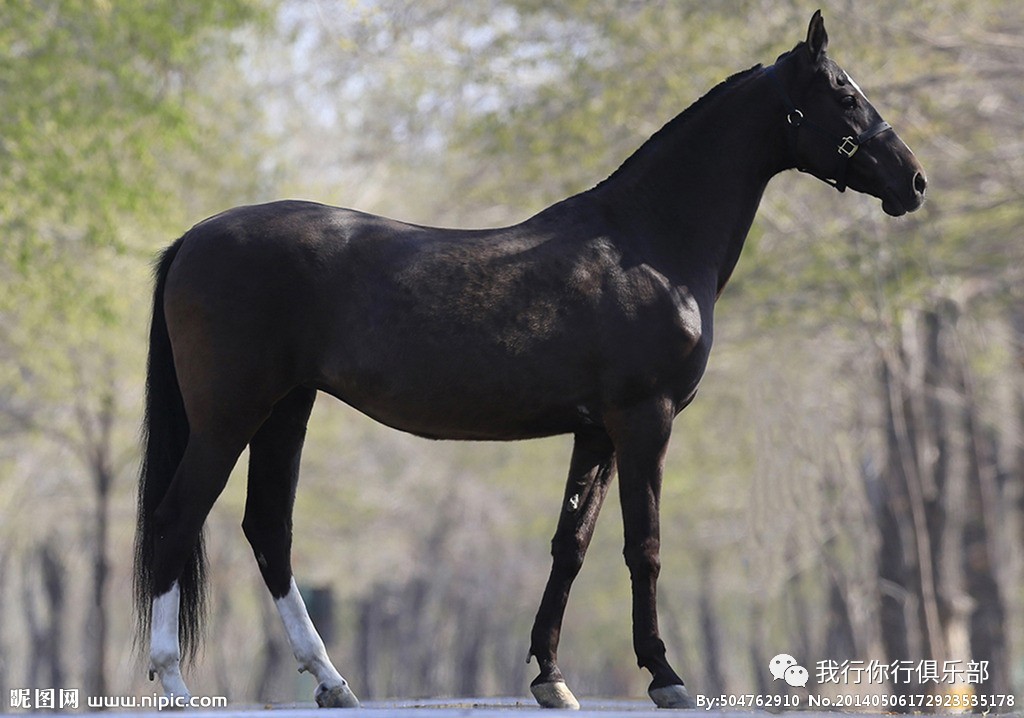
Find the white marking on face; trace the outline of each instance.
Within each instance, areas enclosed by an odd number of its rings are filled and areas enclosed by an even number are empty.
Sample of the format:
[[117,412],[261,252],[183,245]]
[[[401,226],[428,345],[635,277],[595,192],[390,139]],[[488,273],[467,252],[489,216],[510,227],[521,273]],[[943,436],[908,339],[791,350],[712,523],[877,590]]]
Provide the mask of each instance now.
[[846,82],[850,84],[860,95],[866,99],[866,95],[862,89],[849,73],[844,71],[844,75]]

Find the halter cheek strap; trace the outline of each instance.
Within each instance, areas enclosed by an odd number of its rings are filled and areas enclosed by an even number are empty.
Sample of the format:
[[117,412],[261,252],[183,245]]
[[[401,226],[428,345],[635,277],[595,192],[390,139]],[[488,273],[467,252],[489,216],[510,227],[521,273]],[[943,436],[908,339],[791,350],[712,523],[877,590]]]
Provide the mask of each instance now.
[[[814,132],[833,145],[841,158],[838,163],[835,179],[821,178],[842,193],[846,188],[846,177],[850,161],[860,147],[878,135],[893,128],[886,121],[880,121],[861,133],[840,138],[817,123],[806,118],[803,112],[796,107],[776,74],[774,65],[766,68],[766,73],[772,80],[787,110],[786,119],[787,125],[793,130],[789,134],[791,149],[795,156],[799,130],[804,127]],[[797,166],[798,171],[809,172],[807,168]]]

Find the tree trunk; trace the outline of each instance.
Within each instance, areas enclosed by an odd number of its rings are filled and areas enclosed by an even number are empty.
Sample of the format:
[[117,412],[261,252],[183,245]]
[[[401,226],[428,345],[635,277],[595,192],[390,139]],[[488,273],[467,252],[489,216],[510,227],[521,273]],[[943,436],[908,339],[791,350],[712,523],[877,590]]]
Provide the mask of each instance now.
[[1003,525],[1004,505],[1000,498],[1000,488],[996,479],[998,461],[993,441],[981,430],[976,414],[976,403],[971,376],[965,360],[961,355],[954,381],[962,399],[960,415],[965,444],[967,492],[965,497],[966,519],[962,536],[962,564],[965,587],[973,606],[970,616],[970,656],[974,662],[987,662],[988,679],[975,685],[976,694],[1010,694],[1006,632],[1006,613],[996,567],[1000,563],[998,553],[998,532]]
[[108,361],[105,372],[95,381],[103,381],[102,390],[94,407],[88,400],[85,381],[82,377],[81,395],[75,405],[75,414],[82,438],[81,449],[83,461],[90,474],[95,498],[93,524],[92,588],[85,628],[85,689],[92,695],[104,695],[108,693],[106,669],[108,632],[107,618],[107,594],[109,579],[108,541],[111,492],[115,470],[113,464],[113,433],[117,412],[116,390],[112,364]]
[[260,603],[263,623],[266,628],[264,632],[264,641],[260,658],[260,667],[257,673],[256,697],[259,703],[266,704],[276,700],[291,700],[293,696],[284,684],[284,677],[293,675],[293,671],[289,670],[291,663],[291,648],[277,627],[281,625],[278,616],[267,600]]
[[719,695],[725,691],[726,683],[722,668],[722,651],[715,618],[715,600],[710,557],[703,555],[699,562],[699,580],[698,611],[701,637],[703,646],[703,661],[705,680],[704,691],[711,695]]
[[111,470],[104,459],[105,452],[100,452],[101,456],[94,466],[94,483],[96,499],[94,532],[92,601],[86,625],[86,649],[89,657],[86,663],[85,686],[90,695],[107,695],[106,662],[108,628],[107,623],[106,599],[109,575],[109,564],[107,553],[109,522],[110,489],[112,482]]
[[[62,656],[66,586],[66,574],[60,555],[50,541],[36,549],[34,563],[29,557],[25,560],[22,599],[31,646],[26,685],[36,687],[58,687],[67,685]],[[33,563],[38,564],[44,608],[40,613],[32,585]]]
[[[938,301],[934,309],[910,315],[896,349],[883,360],[882,382],[887,418],[884,504],[876,509],[882,541],[878,568],[883,594],[881,621],[889,659],[957,661],[963,670],[987,661],[989,680],[981,683],[979,670],[960,677],[980,694],[1008,693],[1005,605],[999,580],[999,540],[1005,503],[998,477],[997,438],[982,430],[967,354],[958,339],[959,307],[950,301]],[[894,685],[898,694],[912,687],[905,682]]]

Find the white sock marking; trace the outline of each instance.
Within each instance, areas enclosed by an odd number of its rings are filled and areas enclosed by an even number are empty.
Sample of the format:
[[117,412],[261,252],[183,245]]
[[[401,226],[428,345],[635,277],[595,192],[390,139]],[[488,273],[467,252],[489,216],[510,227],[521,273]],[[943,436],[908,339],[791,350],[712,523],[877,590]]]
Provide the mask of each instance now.
[[174,581],[169,591],[153,599],[152,610],[150,651],[151,669],[157,673],[166,695],[190,699],[190,694],[180,674],[180,647],[178,641],[180,593],[178,582]]
[[288,592],[284,597],[275,601],[295,657],[299,664],[300,670],[310,671],[319,682],[329,687],[348,685],[332,664],[327,654],[326,649],[309,616],[293,577]]

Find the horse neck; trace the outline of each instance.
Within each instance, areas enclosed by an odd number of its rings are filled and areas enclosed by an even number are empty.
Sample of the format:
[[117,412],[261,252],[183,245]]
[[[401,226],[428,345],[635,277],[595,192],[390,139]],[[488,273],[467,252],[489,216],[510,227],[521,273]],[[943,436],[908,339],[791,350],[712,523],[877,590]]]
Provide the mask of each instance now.
[[766,185],[775,174],[785,168],[785,141],[782,117],[774,111],[777,101],[762,69],[754,69],[735,80],[730,79],[712,91],[646,142],[619,170],[592,191],[628,231],[623,234],[647,260],[661,263],[684,281],[694,281],[694,272],[713,272],[716,292],[720,292],[735,266]]

